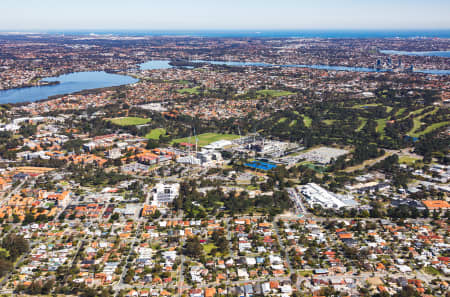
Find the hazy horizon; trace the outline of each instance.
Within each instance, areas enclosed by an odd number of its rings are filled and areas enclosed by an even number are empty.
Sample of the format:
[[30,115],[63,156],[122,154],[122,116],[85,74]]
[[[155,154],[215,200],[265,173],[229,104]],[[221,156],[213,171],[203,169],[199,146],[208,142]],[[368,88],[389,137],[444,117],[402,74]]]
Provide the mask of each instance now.
[[69,32],[92,33],[130,33],[128,32],[144,33],[148,32],[161,33],[168,32],[166,33],[201,32],[251,32],[255,33],[266,32],[396,32],[430,32],[437,31],[441,32],[450,31],[450,28],[410,28],[406,29],[402,28],[386,28],[382,29],[366,28],[355,29],[353,28],[342,28],[338,29],[334,28],[290,28],[280,29],[266,28],[262,29],[258,28],[248,29],[243,28],[243,29],[238,28],[234,29],[221,28],[213,29],[186,29],[178,28],[169,29],[137,28],[130,28],[126,29],[110,27],[112,28],[72,28],[56,29],[52,28],[46,29],[35,29],[31,28],[17,29],[0,29],[0,32],[5,33],[48,33]]
[[13,2],[0,4],[0,31],[96,30],[192,30],[337,30],[450,30],[450,1],[432,0],[427,2],[415,0],[380,1],[358,0],[343,0],[338,2],[330,0],[319,0],[314,2],[297,0],[262,1],[250,0],[245,1],[231,0],[227,1],[199,0],[188,1],[170,0],[164,2],[137,0],[126,3],[115,0],[105,0],[68,2],[51,0],[17,0]]

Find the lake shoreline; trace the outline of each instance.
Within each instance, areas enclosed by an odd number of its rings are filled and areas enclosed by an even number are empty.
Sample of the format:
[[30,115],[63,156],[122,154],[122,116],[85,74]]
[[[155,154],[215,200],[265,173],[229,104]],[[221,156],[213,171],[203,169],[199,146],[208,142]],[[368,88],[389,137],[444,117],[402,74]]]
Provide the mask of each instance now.
[[26,84],[16,87],[4,88],[6,89],[0,89],[0,91],[4,91],[15,90],[23,89],[35,87],[41,87],[57,85],[61,83],[60,81],[48,81],[39,80],[38,84]]
[[71,94],[78,94],[86,92],[94,92],[102,89],[127,85],[139,82],[139,79],[128,75],[120,74],[109,71],[85,71],[83,72],[76,72],[63,74],[55,77],[42,78],[39,83],[45,85],[40,85],[16,88],[5,90],[0,90],[0,104],[5,104],[30,103],[49,99],[53,99]]
[[41,99],[33,101],[28,101],[12,103],[0,103],[0,106],[4,106],[6,105],[16,107],[25,106],[34,103],[40,103],[57,99],[63,97],[71,95],[80,95],[93,94],[102,92],[107,91],[112,91],[122,87],[126,86],[127,84],[124,85],[114,86],[102,88],[88,89],[83,90],[71,93],[62,94],[54,95],[44,99]]

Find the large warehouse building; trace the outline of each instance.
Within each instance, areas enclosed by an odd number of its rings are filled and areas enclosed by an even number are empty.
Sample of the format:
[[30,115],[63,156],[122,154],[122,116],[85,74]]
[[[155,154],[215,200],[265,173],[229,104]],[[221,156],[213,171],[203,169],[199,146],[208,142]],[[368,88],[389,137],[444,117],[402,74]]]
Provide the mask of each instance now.
[[300,192],[305,198],[307,203],[311,206],[318,204],[325,208],[333,208],[338,209],[342,207],[348,208],[349,207],[354,207],[359,204],[354,200],[352,196],[348,196],[336,194],[328,191],[318,185],[314,183],[310,183],[300,187]]

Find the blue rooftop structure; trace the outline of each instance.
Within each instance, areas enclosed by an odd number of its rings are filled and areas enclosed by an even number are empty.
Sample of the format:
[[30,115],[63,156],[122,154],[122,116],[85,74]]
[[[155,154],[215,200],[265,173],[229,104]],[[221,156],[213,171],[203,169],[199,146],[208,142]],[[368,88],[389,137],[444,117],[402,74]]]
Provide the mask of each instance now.
[[252,162],[243,164],[248,167],[250,167],[256,169],[264,170],[267,171],[277,167],[277,165],[265,162],[259,161],[254,161]]
[[418,137],[414,137],[407,135],[405,135],[405,139],[409,139],[408,140],[410,139],[414,142],[418,141],[420,139]]

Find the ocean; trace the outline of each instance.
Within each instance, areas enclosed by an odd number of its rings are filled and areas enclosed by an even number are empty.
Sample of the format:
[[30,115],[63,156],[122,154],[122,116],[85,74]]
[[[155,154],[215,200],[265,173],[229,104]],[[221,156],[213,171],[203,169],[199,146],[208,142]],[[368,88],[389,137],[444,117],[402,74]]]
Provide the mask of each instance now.
[[422,37],[441,38],[450,38],[450,29],[440,30],[259,30],[189,30],[99,30],[60,31],[48,31],[44,33],[74,35],[85,35],[90,34],[107,35],[130,36],[176,36],[205,37],[218,38],[223,37],[246,38],[312,38],[354,38],[414,38]]

